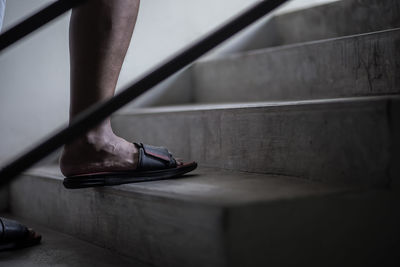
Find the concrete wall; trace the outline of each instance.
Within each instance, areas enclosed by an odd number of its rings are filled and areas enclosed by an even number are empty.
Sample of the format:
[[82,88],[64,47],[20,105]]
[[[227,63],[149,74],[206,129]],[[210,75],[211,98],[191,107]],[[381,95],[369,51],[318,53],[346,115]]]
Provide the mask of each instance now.
[[[68,107],[69,69],[68,46],[68,13],[16,45],[0,54],[0,126],[0,163],[17,154],[52,131],[67,122]],[[159,62],[218,25],[225,20],[256,1],[257,0],[205,0],[201,1],[187,0],[152,0],[142,2],[136,30],[121,74],[118,88],[122,87]],[[8,0],[4,24],[5,29],[12,25],[35,10],[52,2],[48,0]],[[335,0],[294,0],[279,12],[288,11],[306,6],[323,2],[331,2]]]

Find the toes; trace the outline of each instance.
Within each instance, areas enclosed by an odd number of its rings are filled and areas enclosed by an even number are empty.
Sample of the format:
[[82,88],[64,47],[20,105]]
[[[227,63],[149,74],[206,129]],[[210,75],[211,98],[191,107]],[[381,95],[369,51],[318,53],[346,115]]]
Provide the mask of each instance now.
[[184,164],[183,159],[179,158],[175,158],[177,165],[180,166]]
[[39,241],[41,240],[41,235],[35,232],[33,229],[29,228],[28,229],[29,235],[28,239],[30,240]]

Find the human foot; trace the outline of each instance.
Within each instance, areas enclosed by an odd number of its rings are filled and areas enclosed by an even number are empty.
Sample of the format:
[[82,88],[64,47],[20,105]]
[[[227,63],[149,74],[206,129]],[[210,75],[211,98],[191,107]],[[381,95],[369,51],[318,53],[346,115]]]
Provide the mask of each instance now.
[[136,145],[139,151],[139,157],[137,163],[137,168],[133,170],[117,171],[109,171],[88,173],[66,177],[63,183],[66,188],[73,189],[101,186],[110,186],[131,183],[167,179],[179,177],[197,168],[197,162],[182,163],[178,163],[172,156],[166,148],[147,145],[141,143]]
[[109,122],[106,122],[87,133],[72,143],[65,146],[60,159],[60,168],[62,173],[66,176],[70,176],[91,173],[118,171],[133,170],[137,168],[138,160],[138,150],[135,145],[115,135],[112,130]]
[[[117,136],[113,133],[110,122],[106,121],[72,143],[65,146],[60,161],[60,168],[62,173],[67,177],[90,174],[103,173],[122,172],[133,171],[137,169],[139,164],[141,171],[148,170],[150,165],[152,170],[169,167],[178,167],[184,165],[181,159],[174,159],[167,149],[154,147],[146,145],[149,154],[154,156],[149,158],[143,155],[146,150],[142,144],[136,144],[129,142],[124,139]],[[162,162],[157,165],[157,157],[163,153],[165,157],[160,158]],[[166,160],[171,162],[164,162]],[[139,159],[142,159],[140,163]]]

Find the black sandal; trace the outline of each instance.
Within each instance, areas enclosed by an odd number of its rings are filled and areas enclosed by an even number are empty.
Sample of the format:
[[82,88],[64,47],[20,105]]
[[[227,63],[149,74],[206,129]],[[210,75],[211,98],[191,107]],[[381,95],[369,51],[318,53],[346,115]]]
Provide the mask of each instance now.
[[16,221],[3,218],[0,218],[0,251],[10,250],[28,247],[34,245],[39,244],[41,240],[41,236],[31,229],[23,225]]
[[175,178],[194,170],[197,166],[196,162],[185,163],[179,166],[171,154],[166,148],[152,146],[140,143],[135,143],[139,151],[139,161],[137,169],[130,171],[105,172],[88,174],[76,175],[65,178],[63,183],[66,188],[71,189],[105,186],[111,186],[124,184]]

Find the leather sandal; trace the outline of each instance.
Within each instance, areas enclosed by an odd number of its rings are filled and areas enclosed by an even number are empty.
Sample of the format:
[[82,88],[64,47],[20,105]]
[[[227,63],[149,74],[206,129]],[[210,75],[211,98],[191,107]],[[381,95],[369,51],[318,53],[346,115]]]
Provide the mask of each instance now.
[[40,243],[41,239],[41,236],[31,229],[23,225],[16,221],[4,218],[0,218],[0,251],[10,250],[22,248],[32,246]]
[[157,147],[140,143],[134,143],[137,147],[139,151],[139,160],[137,168],[131,171],[124,171],[106,172],[86,174],[70,176],[65,178],[63,183],[66,188],[71,189],[105,186],[111,186],[124,184],[175,178],[194,170],[197,166],[196,162],[185,163],[179,166],[176,161],[168,150],[163,147]]

